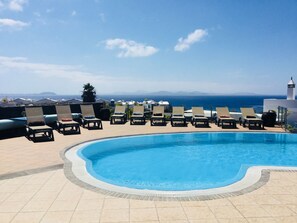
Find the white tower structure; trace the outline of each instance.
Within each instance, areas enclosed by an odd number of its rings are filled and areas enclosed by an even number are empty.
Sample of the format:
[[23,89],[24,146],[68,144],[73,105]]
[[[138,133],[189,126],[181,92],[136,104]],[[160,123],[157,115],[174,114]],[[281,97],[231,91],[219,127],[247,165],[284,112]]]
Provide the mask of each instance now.
[[292,77],[291,76],[291,80],[288,82],[287,89],[287,100],[295,100],[295,84]]

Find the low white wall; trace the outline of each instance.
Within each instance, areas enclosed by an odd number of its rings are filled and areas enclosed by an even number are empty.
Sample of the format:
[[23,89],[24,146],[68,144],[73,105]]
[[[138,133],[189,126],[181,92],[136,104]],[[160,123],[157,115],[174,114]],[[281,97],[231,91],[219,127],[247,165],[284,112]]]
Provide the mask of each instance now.
[[279,106],[289,108],[297,108],[297,100],[293,100],[279,99],[264,99],[264,101],[263,112],[267,112],[269,110],[273,110],[277,112]]

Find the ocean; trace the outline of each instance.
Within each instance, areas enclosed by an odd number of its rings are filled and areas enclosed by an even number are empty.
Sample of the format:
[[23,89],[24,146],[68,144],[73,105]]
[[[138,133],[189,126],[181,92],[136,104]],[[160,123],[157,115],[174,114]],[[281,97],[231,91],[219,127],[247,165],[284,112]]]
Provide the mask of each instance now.
[[[114,99],[115,101],[119,100],[130,101],[142,101],[145,99],[151,99],[157,102],[162,100],[167,101],[173,106],[183,106],[187,109],[191,109],[192,106],[202,106],[205,110],[215,109],[215,107],[228,106],[230,111],[240,111],[240,107],[253,107],[257,113],[261,113],[263,110],[263,99],[285,99],[287,96],[273,95],[265,95],[257,96],[253,95],[245,96],[222,96],[214,95],[192,96],[166,96],[144,95],[97,95],[97,99],[101,99],[108,100]],[[11,98],[19,98],[17,97],[29,98],[37,100],[47,97],[57,100],[66,99],[80,98],[80,95],[54,95],[50,96],[38,95],[1,95],[0,93],[0,98],[6,97]]]

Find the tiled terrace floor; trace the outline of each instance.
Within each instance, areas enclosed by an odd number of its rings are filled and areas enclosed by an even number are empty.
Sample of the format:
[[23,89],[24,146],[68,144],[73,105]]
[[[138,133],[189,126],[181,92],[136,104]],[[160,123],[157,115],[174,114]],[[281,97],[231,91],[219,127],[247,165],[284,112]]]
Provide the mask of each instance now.
[[[247,194],[239,196],[206,201],[148,201],[116,198],[90,191],[75,185],[66,178],[62,169],[59,169],[10,179],[0,180],[0,222],[26,222],[30,223],[39,222],[121,222],[170,222],[174,223],[187,222],[297,222],[297,172],[272,172],[268,183],[259,189]],[[64,163],[58,153],[71,144],[91,139],[113,136],[152,133],[198,131],[222,131],[215,126],[208,129],[196,129],[190,125],[186,128],[173,128],[169,125],[165,127],[137,126],[123,125],[111,126],[106,122],[103,130],[88,131],[83,129],[81,135],[74,135],[64,136],[55,132],[55,142],[33,143],[23,137],[3,140],[0,141],[0,177],[5,174]],[[274,128],[268,130],[281,131],[281,129]],[[244,131],[241,127],[235,131]]]

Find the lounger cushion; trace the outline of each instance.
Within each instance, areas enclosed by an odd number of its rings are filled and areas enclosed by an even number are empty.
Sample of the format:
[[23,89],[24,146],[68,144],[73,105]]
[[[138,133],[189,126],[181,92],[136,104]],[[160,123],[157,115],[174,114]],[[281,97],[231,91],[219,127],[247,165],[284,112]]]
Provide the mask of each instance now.
[[153,114],[153,116],[163,116],[163,114],[161,113],[157,113]]
[[60,121],[64,122],[68,122],[72,121],[72,119],[66,118],[65,118]]
[[258,118],[255,116],[246,116],[246,118]]
[[94,119],[96,117],[94,116],[85,116],[84,119]]
[[118,113],[114,113],[114,115],[124,115],[126,113],[122,113],[116,112]]
[[40,121],[35,121],[37,122],[31,122],[30,121],[29,126],[40,126],[45,125],[45,123]]
[[196,115],[193,117],[206,117],[203,115]]
[[143,115],[143,113],[139,112],[134,112],[133,115]]
[[230,118],[230,116],[227,116],[223,115],[225,116],[220,116],[220,118]]

